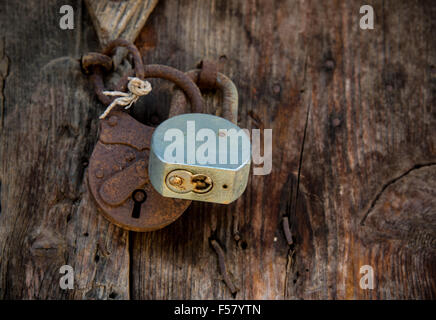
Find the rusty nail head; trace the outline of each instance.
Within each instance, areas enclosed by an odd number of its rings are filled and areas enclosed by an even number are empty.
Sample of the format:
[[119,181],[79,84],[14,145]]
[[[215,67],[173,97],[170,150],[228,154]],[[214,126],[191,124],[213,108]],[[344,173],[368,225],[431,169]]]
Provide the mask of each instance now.
[[276,94],[280,93],[281,89],[281,88],[280,84],[274,84],[273,87],[273,92]]
[[136,202],[140,203],[144,202],[146,198],[146,194],[143,190],[139,189],[137,190],[133,193],[133,197]]
[[96,171],[96,177],[101,179],[102,177],[103,179],[104,175],[103,169],[100,169]]

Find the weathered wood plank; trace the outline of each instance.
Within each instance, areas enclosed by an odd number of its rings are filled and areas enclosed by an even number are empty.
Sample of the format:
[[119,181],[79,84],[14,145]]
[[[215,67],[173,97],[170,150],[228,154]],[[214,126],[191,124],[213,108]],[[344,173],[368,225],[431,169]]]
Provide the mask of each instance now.
[[[410,178],[421,170],[420,166],[434,164],[436,159],[435,144],[434,83],[429,72],[435,64],[435,41],[428,42],[435,30],[434,18],[435,7],[423,2],[389,1],[382,2],[372,1],[376,16],[376,29],[365,31],[359,29],[359,2],[344,2],[337,6],[312,7],[307,18],[320,23],[308,25],[308,35],[312,40],[308,48],[308,68],[306,86],[310,91],[310,110],[301,169],[297,210],[291,214],[292,231],[297,235],[295,263],[289,275],[288,296],[297,298],[384,298],[434,298],[436,294],[434,275],[436,247],[427,244],[436,241],[436,213],[432,198],[431,187],[434,183],[434,167],[428,167],[426,178]],[[374,267],[375,279],[375,290],[362,290],[359,285],[360,269],[364,264]],[[414,247],[408,245],[425,229],[428,239]],[[401,193],[392,192],[389,186],[394,181],[403,189]],[[373,201],[389,190],[390,197],[383,202]],[[411,169],[409,177],[395,181]],[[370,221],[362,221],[369,211]],[[404,237],[397,236],[402,228]],[[395,212],[389,206],[399,206]]]
[[[93,44],[85,36],[91,27],[89,17],[80,22],[81,1],[70,2],[80,23],[74,31],[59,30],[59,9],[66,1],[50,1],[45,3],[24,1],[2,3],[1,20],[5,21],[4,54],[9,62],[9,71],[5,77],[4,95],[5,117],[0,137],[0,179],[1,183],[0,250],[0,298],[36,299],[73,298],[129,298],[129,268],[128,233],[113,226],[98,214],[94,205],[89,198],[84,180],[86,165],[96,139],[99,108],[88,80],[81,71],[78,58],[81,52],[97,48],[96,36],[93,30]],[[59,285],[61,265],[70,264],[75,270],[75,290],[62,290]]]
[[[208,241],[215,239],[223,246],[230,276],[239,290],[235,298],[306,298],[434,298],[436,291],[433,273],[435,262],[435,211],[430,190],[435,175],[427,173],[427,182],[420,180],[419,200],[408,200],[414,210],[406,209],[395,221],[415,210],[421,212],[399,224],[406,228],[416,225],[417,229],[406,233],[412,239],[419,238],[419,229],[428,230],[412,249],[407,239],[401,241],[387,230],[384,238],[378,238],[369,225],[360,224],[372,201],[388,182],[417,165],[435,163],[435,146],[434,87],[435,43],[432,39],[434,6],[426,2],[372,1],[376,16],[376,29],[364,31],[359,28],[359,2],[285,1],[247,1],[217,2],[191,1],[179,5],[169,2],[160,3],[137,40],[146,61],[169,64],[186,70],[205,57],[222,60],[224,71],[235,81],[240,93],[240,123],[244,128],[273,128],[273,170],[270,176],[252,176],[247,193],[236,204],[226,207],[196,204],[181,219],[166,229],[149,234],[134,235],[132,281],[134,298],[207,298],[233,298],[220,276],[216,256]],[[361,290],[359,268],[366,264],[374,266],[377,287],[373,290]],[[288,216],[295,243],[288,248],[281,225],[283,216]],[[240,240],[236,242],[233,237],[235,221],[239,227]],[[161,109],[157,94],[148,98]],[[406,199],[417,196],[412,191],[402,195]],[[376,223],[380,227],[386,224],[379,218]],[[371,221],[381,214],[371,213]]]
[[[0,5],[0,28],[6,32],[0,41],[0,75],[2,82],[0,100],[4,105],[4,125],[0,133],[0,298],[185,299],[257,298],[280,299],[346,298],[373,299],[435,298],[436,231],[435,188],[436,179],[435,88],[436,43],[434,39],[436,6],[429,1],[369,1],[376,13],[375,30],[359,30],[359,1],[211,1],[191,0],[182,2],[160,1],[136,40],[146,63],[163,63],[188,71],[202,58],[218,59],[223,72],[234,80],[240,95],[240,126],[248,128],[273,128],[273,170],[269,176],[250,176],[249,186],[243,197],[230,206],[196,203],[176,222],[163,230],[144,234],[128,233],[110,224],[98,213],[86,190],[86,163],[97,137],[97,119],[101,109],[85,76],[81,74],[77,60],[81,53],[99,48],[91,20],[79,1],[8,1]],[[133,110],[134,115],[148,123],[163,121],[168,110],[170,84],[153,80],[153,93],[140,100]],[[58,8],[65,3],[73,5],[78,23],[75,30],[63,31],[58,28]],[[211,240],[216,240],[223,249],[229,279],[239,290],[233,296],[223,280]],[[76,272],[76,290],[64,291],[59,288],[59,266],[71,264]],[[371,265],[375,272],[375,289],[363,290],[359,287],[361,265]],[[288,217],[294,244],[288,245],[282,226],[283,217]],[[220,102],[209,95],[207,100],[210,110]]]

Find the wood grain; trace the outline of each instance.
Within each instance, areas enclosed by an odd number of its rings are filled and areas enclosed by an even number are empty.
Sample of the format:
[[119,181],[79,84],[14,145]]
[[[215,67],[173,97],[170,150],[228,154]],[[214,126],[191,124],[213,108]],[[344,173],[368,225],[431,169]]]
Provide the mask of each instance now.
[[[128,233],[113,226],[96,212],[94,204],[90,201],[84,180],[87,162],[95,142],[97,133],[98,115],[102,108],[96,101],[88,80],[81,71],[78,53],[95,48],[98,43],[86,42],[82,35],[87,34],[91,22],[89,18],[82,20],[84,25],[71,32],[58,29],[58,10],[49,10],[35,2],[21,1],[2,5],[2,20],[14,28],[6,28],[4,53],[10,62],[4,88],[5,114],[0,146],[1,171],[0,180],[2,185],[0,227],[0,297],[11,299],[99,298],[129,298],[129,266]],[[61,265],[69,264],[75,269],[75,290],[62,290],[59,285]],[[72,3],[78,18],[82,9],[80,3]],[[26,26],[21,22],[21,12],[29,12]],[[52,1],[49,7],[55,9],[66,3]]]
[[[359,2],[284,1],[188,2],[179,7],[168,1],[159,4],[137,41],[145,60],[168,64],[185,69],[204,57],[221,60],[223,69],[236,83],[240,96],[240,126],[250,128],[273,128],[273,172],[267,176],[252,176],[248,190],[238,202],[227,207],[193,204],[190,211],[169,228],[150,234],[134,234],[132,274],[133,297],[149,299],[233,298],[223,280],[215,253],[210,246],[210,239],[217,240],[225,250],[226,266],[234,283],[239,289],[236,299],[393,298],[435,298],[436,288],[434,280],[436,221],[431,192],[422,192],[406,212],[425,211],[425,220],[412,216],[417,228],[407,235],[414,239],[427,222],[424,240],[417,240],[426,250],[408,248],[409,240],[391,242],[388,229],[384,238],[379,238],[370,226],[361,222],[374,200],[395,179],[417,166],[435,163],[434,42],[429,40],[435,26],[431,17],[436,8],[428,2],[371,2],[376,13],[376,30],[359,30]],[[375,290],[362,290],[359,285],[362,265],[373,265],[376,285]],[[289,246],[282,227],[282,216],[289,217],[294,243]],[[239,226],[240,241],[234,241],[235,225]],[[405,229],[414,225],[407,220],[401,223]],[[429,190],[433,182],[422,182]],[[416,197],[412,191],[404,197]],[[370,216],[378,216],[372,208]]]
[[[375,12],[375,30],[360,30],[359,1],[305,1],[291,0],[261,1],[160,1],[135,41],[146,63],[162,63],[184,70],[192,69],[200,59],[218,59],[222,71],[234,81],[240,92],[239,125],[245,128],[273,128],[273,169],[269,176],[250,176],[248,189],[238,201],[228,206],[196,203],[178,220],[163,230],[143,234],[126,232],[108,223],[97,211],[86,189],[86,163],[97,137],[97,117],[102,110],[77,62],[81,54],[99,48],[97,33],[93,31],[91,18],[81,1],[24,1],[2,2],[0,13],[0,50],[0,81],[0,102],[4,103],[3,124],[0,134],[0,298],[53,299],[382,299],[434,299],[436,295],[436,208],[435,201],[436,173],[436,43],[434,39],[436,7],[431,1],[369,1]],[[164,120],[168,111],[171,84],[153,80],[153,92],[136,103],[132,114],[143,122],[156,124]],[[76,30],[63,31],[58,28],[58,7],[69,3],[75,8]],[[64,264],[73,265],[76,276],[75,289],[68,291],[59,289],[59,267]],[[374,267],[375,287],[370,291],[359,287],[362,265]],[[210,93],[205,96],[210,111],[221,102]],[[291,239],[287,238],[282,225],[285,216],[289,222]],[[222,249],[224,268],[220,265],[216,245]]]

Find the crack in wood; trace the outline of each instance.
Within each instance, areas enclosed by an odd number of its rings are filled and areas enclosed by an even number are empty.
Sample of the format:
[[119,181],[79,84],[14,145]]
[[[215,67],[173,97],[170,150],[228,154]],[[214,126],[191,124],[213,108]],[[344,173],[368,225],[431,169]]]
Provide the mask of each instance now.
[[5,52],[5,38],[3,37],[0,41],[0,129],[2,129],[4,125],[4,120],[5,100],[4,93],[6,84],[6,80],[9,75],[9,60]]
[[133,268],[132,270],[134,263],[134,233],[130,230],[127,235],[128,239],[128,249],[129,257],[128,278],[128,283],[129,287],[128,289],[129,299],[130,299],[135,296],[134,287],[134,283]]
[[289,273],[291,272],[294,265],[295,260],[293,259],[295,254],[295,249],[292,245],[288,250],[286,266],[285,278],[284,289],[284,294],[283,292],[284,299],[286,299],[288,286]]
[[308,124],[309,116],[311,106],[311,102],[309,102],[308,108],[307,110],[306,119],[303,136],[301,147],[299,162],[299,165],[297,179],[296,198],[295,197],[294,215],[296,214],[298,197],[299,193],[300,178],[302,165],[303,161],[303,155],[306,136]]
[[[290,247],[288,253],[288,260],[286,266],[285,272],[284,295],[284,299],[286,299],[287,289],[287,285],[289,274],[289,258],[292,265],[293,258],[296,252],[289,226],[289,222],[288,217],[284,217],[283,224],[284,231],[287,242]],[[294,216],[296,215],[297,207],[297,203],[299,194],[299,190],[301,170],[303,162],[303,155],[306,137],[308,125],[311,106],[311,100],[307,108],[306,117],[303,135],[299,160],[299,164],[297,176],[297,181],[295,201],[294,210]]]
[[436,163],[430,163],[426,164],[418,164],[414,166],[397,177],[396,177],[385,183],[381,189],[376,195],[371,203],[371,204],[369,208],[361,220],[360,225],[364,226],[366,220],[373,210],[378,201],[387,188],[403,178],[412,172],[419,169],[431,166],[436,165]]

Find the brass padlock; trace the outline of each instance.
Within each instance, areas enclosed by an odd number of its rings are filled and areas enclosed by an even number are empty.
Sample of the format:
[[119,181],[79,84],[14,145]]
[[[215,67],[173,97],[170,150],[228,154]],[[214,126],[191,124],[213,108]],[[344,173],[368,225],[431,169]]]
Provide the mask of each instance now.
[[[149,164],[149,172],[151,184],[162,195],[167,197],[228,204],[239,198],[246,188],[249,174],[251,159],[251,147],[249,137],[246,132],[230,121],[213,115],[201,113],[195,113],[175,115],[170,113],[170,118],[159,125],[155,130],[152,137]],[[223,93],[223,103],[222,114],[236,123],[238,98],[236,88],[232,81],[222,74],[217,73],[215,84]],[[176,93],[173,99],[173,103],[186,104],[181,93]],[[201,76],[201,70],[194,70],[187,73],[196,80]]]

